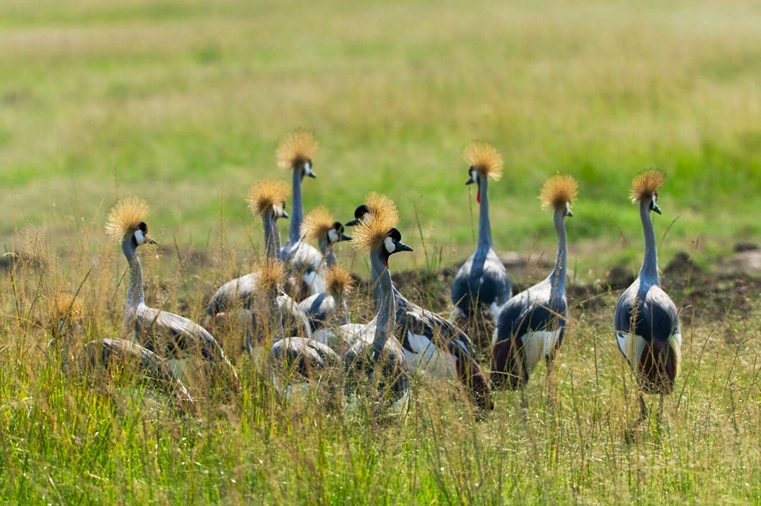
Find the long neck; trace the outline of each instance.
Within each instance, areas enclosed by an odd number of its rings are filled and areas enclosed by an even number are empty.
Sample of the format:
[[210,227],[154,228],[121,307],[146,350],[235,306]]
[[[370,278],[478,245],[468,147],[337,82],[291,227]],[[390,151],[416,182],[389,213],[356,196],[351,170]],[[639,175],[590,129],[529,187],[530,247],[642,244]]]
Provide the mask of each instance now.
[[481,176],[479,179],[480,205],[479,219],[478,250],[487,251],[492,247],[492,243],[491,230],[489,218],[488,187],[488,176]]
[[327,267],[331,267],[335,266],[337,262],[336,259],[332,246],[329,246],[326,253],[324,255],[325,260],[326,264]]
[[642,223],[645,241],[645,251],[643,263],[639,275],[640,279],[651,285],[659,285],[658,272],[656,243],[654,230],[650,214],[650,201],[644,201],[640,203],[640,215]]
[[136,255],[136,247],[133,242],[131,237],[126,237],[122,242],[122,250],[129,264],[130,274],[130,283],[127,301],[127,310],[137,307],[139,304],[144,302],[144,297],[142,271],[140,262]]
[[558,240],[558,249],[554,267],[551,276],[551,292],[553,297],[562,297],[565,293],[565,287],[567,272],[567,258],[568,254],[567,250],[566,233],[564,214],[564,210],[560,209],[554,211],[554,223]]
[[378,272],[378,284],[380,288],[380,299],[378,311],[376,318],[376,328],[374,340],[374,347],[376,352],[382,351],[389,336],[393,330],[396,324],[395,313],[395,303],[393,295],[393,286],[389,269],[385,266],[381,257],[382,253],[377,249],[371,252],[371,262],[374,272]]
[[266,255],[267,259],[273,259],[278,257],[280,246],[280,242],[279,231],[277,227],[277,223],[273,212],[268,211],[263,216],[263,223],[265,239]]
[[292,213],[290,219],[289,242],[292,244],[296,244],[300,239],[300,232],[303,219],[303,207],[301,190],[302,178],[302,172],[301,168],[294,168],[292,171],[292,184],[293,198]]

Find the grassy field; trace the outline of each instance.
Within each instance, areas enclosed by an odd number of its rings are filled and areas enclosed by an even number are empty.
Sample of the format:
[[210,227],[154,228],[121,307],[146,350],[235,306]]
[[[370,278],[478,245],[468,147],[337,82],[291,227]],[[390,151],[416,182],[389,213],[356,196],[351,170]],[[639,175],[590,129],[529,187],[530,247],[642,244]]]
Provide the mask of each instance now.
[[[738,241],[756,241],[761,233],[761,7],[753,1],[537,2],[294,2],[95,0],[0,1],[0,243],[27,259],[0,273],[0,502],[36,503],[487,504],[520,503],[749,503],[761,501],[761,389],[759,385],[759,285],[747,276],[719,277],[712,266]],[[473,251],[477,213],[461,149],[474,138],[490,141],[504,154],[505,175],[490,187],[495,250],[551,256],[554,237],[550,215],[539,210],[538,192],[545,178],[557,172],[571,173],[581,185],[568,228],[573,265],[584,288],[573,301],[572,324],[554,376],[558,391],[554,409],[548,409],[542,369],[530,381],[528,416],[523,417],[518,394],[497,393],[495,413],[478,422],[456,387],[418,384],[407,416],[381,420],[366,411],[331,411],[319,394],[283,401],[251,362],[236,358],[244,385],[242,398],[201,395],[198,414],[178,414],[164,397],[127,377],[103,391],[64,375],[50,347],[51,325],[46,303],[57,291],[83,289],[86,339],[119,335],[123,316],[125,263],[103,232],[106,212],[119,196],[137,194],[151,203],[150,231],[165,246],[141,252],[150,304],[201,320],[205,300],[220,283],[245,270],[262,244],[260,223],[251,217],[244,201],[247,186],[262,177],[289,177],[275,165],[274,148],[286,132],[301,126],[313,128],[321,144],[314,167],[319,179],[305,181],[305,206],[325,205],[345,220],[369,190],[385,192],[399,204],[402,233],[416,252],[391,268],[425,267],[435,272]],[[702,270],[672,272],[664,278],[685,322],[682,375],[658,425],[655,416],[627,439],[625,430],[637,415],[636,386],[609,333],[617,291],[592,283],[617,262],[633,270],[641,260],[641,232],[636,208],[627,199],[631,176],[652,165],[668,173],[658,201],[665,215],[655,218],[663,266],[677,250],[688,250]],[[401,289],[441,312],[447,276],[425,276]],[[363,273],[364,261],[342,245],[339,260]],[[522,286],[546,272],[539,268],[515,279]]]

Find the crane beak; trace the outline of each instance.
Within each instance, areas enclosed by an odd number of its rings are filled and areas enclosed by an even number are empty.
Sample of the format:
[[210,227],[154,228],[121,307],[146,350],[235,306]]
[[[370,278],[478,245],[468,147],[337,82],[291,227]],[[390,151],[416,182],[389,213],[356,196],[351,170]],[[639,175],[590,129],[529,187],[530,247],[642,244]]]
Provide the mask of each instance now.
[[653,202],[651,210],[655,212],[660,215],[662,214],[661,210],[658,205],[654,202]]
[[474,183],[474,180],[471,178],[467,180],[465,184],[466,186]]
[[281,217],[287,219],[289,218],[289,216],[285,210],[283,210],[282,215]]
[[341,239],[343,241],[351,241],[352,239],[352,237],[345,234],[342,234]]
[[396,248],[394,252],[395,253],[402,251],[407,251],[411,252],[415,251],[409,246],[405,244],[400,241],[395,242]]
[[150,237],[146,235],[144,237],[144,244],[147,244],[158,245],[158,244],[155,240]]
[[359,220],[355,218],[355,219],[345,223],[344,226],[347,227],[351,227],[359,225]]

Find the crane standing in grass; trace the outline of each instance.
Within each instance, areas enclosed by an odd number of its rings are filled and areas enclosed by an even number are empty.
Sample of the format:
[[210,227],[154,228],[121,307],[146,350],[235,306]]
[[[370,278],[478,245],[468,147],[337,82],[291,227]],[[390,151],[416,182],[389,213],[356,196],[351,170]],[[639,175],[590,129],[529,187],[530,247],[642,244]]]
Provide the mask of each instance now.
[[566,290],[567,250],[565,218],[572,216],[570,204],[577,194],[577,184],[571,176],[559,175],[551,178],[546,182],[541,192],[542,208],[553,210],[554,224],[558,240],[558,249],[554,267],[546,279],[511,298],[500,310],[492,342],[492,361],[491,380],[496,389],[508,385],[513,389],[522,389],[528,381],[530,373],[541,360],[545,358],[549,377],[555,353],[562,343],[564,337],[567,314]]
[[[260,291],[257,272],[253,272],[224,283],[214,294],[207,305],[206,312],[208,316],[214,318],[216,326],[229,315],[230,311],[238,309],[233,321],[245,321],[246,337],[245,347],[248,352],[252,352],[251,333],[258,325],[254,308],[255,298]],[[251,211],[261,217],[263,223],[265,244],[265,260],[270,261],[276,260],[280,247],[280,239],[277,224],[277,219],[289,217],[285,211],[285,201],[289,190],[286,182],[275,180],[261,180],[251,186],[247,199]],[[278,299],[286,328],[290,330],[296,329],[309,336],[311,332],[305,317],[298,311],[294,302],[287,296],[283,294]]]
[[498,151],[488,143],[474,142],[465,149],[464,158],[469,165],[469,178],[465,185],[478,184],[476,199],[480,206],[479,218],[478,242],[476,251],[463,265],[455,276],[451,290],[451,300],[455,307],[450,318],[454,323],[468,322],[475,313],[483,308],[484,314],[496,322],[497,311],[512,295],[511,283],[507,271],[492,247],[491,228],[489,218],[488,179],[500,180],[503,162]]
[[118,201],[108,214],[106,232],[115,241],[120,241],[123,252],[129,264],[130,284],[125,309],[125,329],[132,335],[133,339],[149,350],[164,358],[173,360],[178,371],[178,376],[182,377],[186,361],[193,354],[199,355],[219,373],[225,376],[236,390],[239,386],[236,371],[227,359],[221,347],[212,335],[201,326],[179,315],[149,307],[145,303],[141,265],[136,253],[138,247],[145,244],[157,244],[147,234],[148,228],[144,220],[148,212],[148,205],[144,200],[128,197]]
[[[455,378],[467,388],[470,399],[482,409],[491,410],[494,406],[491,396],[488,379],[481,369],[475,357],[476,353],[469,337],[446,319],[413,303],[392,287],[393,296],[396,303],[396,329],[411,369],[441,378]],[[370,192],[366,198],[366,202],[355,209],[355,219],[346,224],[354,226],[371,224],[375,214],[380,211],[385,214],[396,213],[396,207],[387,197]],[[380,302],[380,289],[378,279],[382,271],[376,268],[376,264],[371,263],[372,280],[374,288],[373,296],[376,304]]]
[[[317,249],[304,241],[301,228],[304,216],[301,187],[304,177],[317,178],[312,169],[312,157],[319,147],[311,131],[300,129],[288,134],[277,148],[276,155],[279,167],[292,170],[292,185],[293,197],[292,214],[288,240],[280,252],[280,258],[287,262],[290,269],[298,275],[295,281],[297,285],[296,290],[299,295],[315,294],[325,290],[319,272],[323,256]],[[298,300],[304,297],[296,295]]]
[[373,210],[372,219],[358,224],[353,240],[356,250],[362,252],[369,252],[372,269],[377,273],[379,289],[378,311],[376,317],[366,325],[350,324],[340,327],[339,331],[347,341],[353,343],[343,357],[344,369],[356,373],[355,378],[361,383],[368,371],[375,380],[374,385],[380,390],[381,395],[403,403],[408,398],[410,365],[397,337],[396,304],[388,261],[391,255],[404,251],[413,251],[410,247],[402,243],[399,231],[395,228],[398,222],[398,214],[394,205],[389,199],[385,198],[384,205]]
[[664,182],[664,173],[655,169],[649,169],[640,174],[632,180],[631,197],[633,202],[638,203],[645,241],[645,252],[642,266],[637,278],[621,296],[616,306],[614,319],[615,333],[619,349],[632,368],[639,386],[640,418],[637,423],[647,418],[647,409],[642,393],[660,394],[659,415],[663,405],[663,396],[671,393],[680,368],[681,351],[681,331],[677,308],[669,296],[661,289],[657,261],[656,241],[650,211],[662,214],[657,202],[657,190]]

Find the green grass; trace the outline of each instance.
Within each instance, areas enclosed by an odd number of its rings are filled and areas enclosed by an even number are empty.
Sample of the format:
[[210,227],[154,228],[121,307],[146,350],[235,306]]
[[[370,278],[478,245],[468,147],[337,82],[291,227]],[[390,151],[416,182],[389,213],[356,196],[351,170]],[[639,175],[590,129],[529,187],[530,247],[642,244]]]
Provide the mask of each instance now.
[[[658,200],[665,215],[655,218],[663,265],[677,249],[689,251],[707,270],[737,242],[759,238],[761,174],[761,7],[753,2],[596,2],[591,0],[520,2],[298,2],[82,0],[68,2],[9,0],[0,5],[0,242],[36,260],[0,275],[0,503],[279,503],[420,504],[758,502],[761,492],[758,287],[736,278],[699,277],[670,291],[685,316],[682,374],[659,427],[652,418],[628,443],[624,433],[637,414],[634,382],[610,335],[615,293],[604,293],[571,313],[573,322],[556,367],[557,405],[548,410],[541,369],[531,379],[527,420],[522,418],[517,394],[498,393],[496,412],[478,423],[457,389],[417,385],[410,413],[403,419],[380,420],[367,412],[330,411],[317,391],[307,399],[283,401],[252,363],[238,358],[245,389],[241,399],[201,398],[197,415],[178,415],[165,398],[126,377],[98,390],[63,374],[48,346],[51,335],[45,301],[62,288],[74,292],[92,267],[82,289],[88,339],[119,335],[123,316],[125,263],[103,232],[106,212],[119,196],[137,194],[151,203],[150,231],[166,247],[142,252],[149,303],[200,320],[207,296],[224,281],[247,270],[262,245],[261,224],[249,215],[244,199],[247,187],[261,177],[289,177],[275,166],[274,149],[285,133],[301,125],[314,129],[321,145],[314,161],[318,180],[305,180],[305,207],[323,204],[345,220],[369,190],[385,192],[397,202],[402,215],[401,232],[415,251],[392,268],[421,267],[435,272],[472,252],[477,214],[461,149],[474,138],[493,142],[506,158],[503,178],[490,186],[494,249],[546,257],[553,254],[554,234],[549,214],[539,210],[538,194],[544,179],[560,170],[578,179],[581,190],[568,226],[572,265],[581,283],[601,279],[615,262],[634,269],[641,260],[642,241],[638,213],[627,197],[629,180],[642,169],[657,165],[669,175]],[[440,312],[443,283],[438,276],[404,289]],[[366,261],[341,245],[339,260],[362,274]],[[545,273],[533,268],[515,279],[523,284]]]

